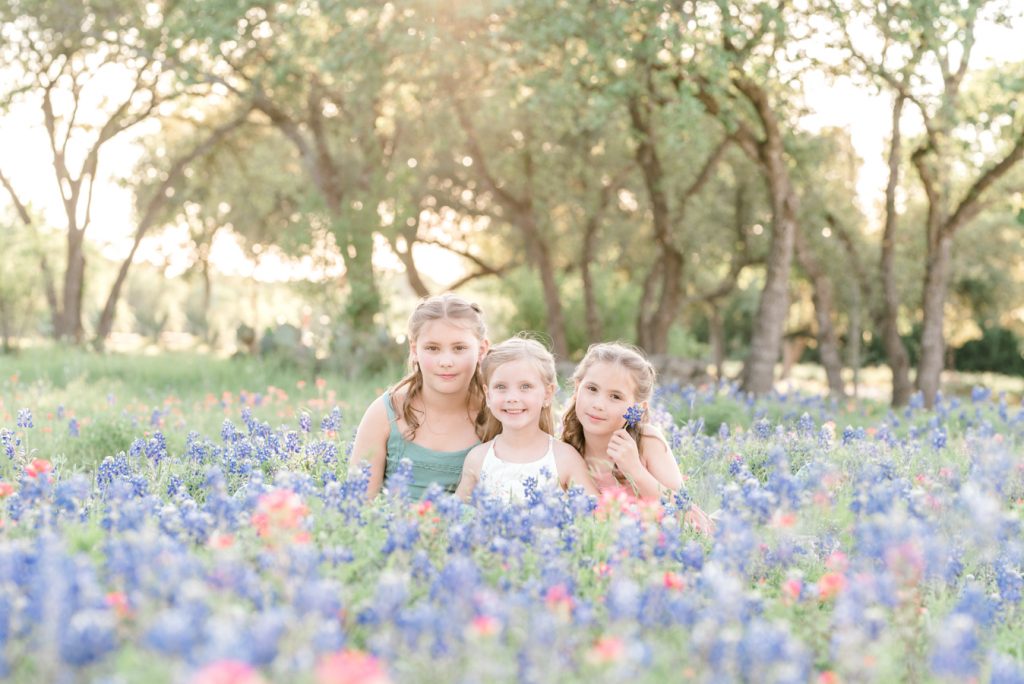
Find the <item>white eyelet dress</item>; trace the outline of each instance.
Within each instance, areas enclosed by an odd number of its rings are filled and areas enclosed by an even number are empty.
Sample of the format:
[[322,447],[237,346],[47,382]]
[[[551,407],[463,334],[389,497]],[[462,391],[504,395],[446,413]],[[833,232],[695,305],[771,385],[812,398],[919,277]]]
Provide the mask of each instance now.
[[549,440],[547,452],[539,459],[524,463],[511,463],[498,458],[494,449],[494,440],[489,446],[481,467],[480,486],[486,495],[500,499],[506,502],[522,502],[526,500],[525,485],[527,479],[532,478],[536,481],[536,488],[540,490],[558,486],[558,475],[554,452],[554,437]]

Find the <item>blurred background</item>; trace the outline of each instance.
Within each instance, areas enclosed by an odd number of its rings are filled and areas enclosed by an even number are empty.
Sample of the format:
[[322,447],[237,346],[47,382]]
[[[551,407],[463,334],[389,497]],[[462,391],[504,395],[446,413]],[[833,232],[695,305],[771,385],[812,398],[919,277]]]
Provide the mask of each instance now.
[[521,330],[544,331],[560,360],[573,361],[591,341],[620,338],[643,346],[669,380],[736,379],[746,391],[762,395],[800,364],[817,364],[820,387],[836,396],[873,394],[901,406],[917,391],[930,407],[948,370],[1024,375],[1024,64],[1022,7],[1010,0],[703,2],[508,0],[402,2],[183,0],[3,0],[0,4],[0,340],[4,354],[58,344],[108,352],[180,352],[257,357],[312,373],[386,372],[404,360],[404,322],[419,297],[454,290],[484,306],[494,340]]

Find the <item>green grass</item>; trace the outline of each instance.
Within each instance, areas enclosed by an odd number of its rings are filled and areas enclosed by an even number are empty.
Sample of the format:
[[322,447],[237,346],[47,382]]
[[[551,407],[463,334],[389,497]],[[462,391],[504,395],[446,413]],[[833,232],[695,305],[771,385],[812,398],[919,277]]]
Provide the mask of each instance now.
[[[19,409],[28,408],[33,414],[34,429],[23,432],[30,452],[76,470],[92,472],[105,457],[128,450],[134,440],[162,429],[172,453],[182,450],[187,434],[193,430],[208,438],[216,438],[226,418],[238,425],[243,401],[256,418],[276,426],[288,423],[294,430],[299,412],[309,413],[317,429],[320,418],[337,405],[344,415],[344,431],[353,431],[366,406],[402,373],[400,368],[386,374],[353,380],[328,372],[318,375],[252,358],[229,359],[195,353],[176,352],[159,355],[101,354],[60,346],[30,348],[13,355],[0,355],[0,427],[14,428]],[[70,436],[69,420],[78,421],[80,436]]]

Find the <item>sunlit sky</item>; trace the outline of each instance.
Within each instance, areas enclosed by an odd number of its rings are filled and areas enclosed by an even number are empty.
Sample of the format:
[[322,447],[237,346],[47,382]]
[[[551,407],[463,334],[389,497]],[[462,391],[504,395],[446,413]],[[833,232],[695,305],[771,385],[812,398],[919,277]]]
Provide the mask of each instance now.
[[[828,127],[846,128],[863,163],[858,180],[858,195],[862,210],[870,217],[876,215],[887,177],[885,149],[890,132],[891,96],[874,94],[846,80],[831,83],[822,76],[804,82],[811,113],[800,122],[804,128],[812,132]],[[0,121],[0,167],[11,181],[21,198],[43,214],[47,223],[56,227],[66,225],[52,168],[49,142],[41,123],[41,111],[21,104]],[[130,250],[134,229],[132,193],[116,181],[131,168],[141,152],[130,136],[113,139],[104,147],[87,236],[108,258],[123,259]],[[223,231],[214,242],[211,259],[216,270],[222,274],[253,277],[264,282],[318,276],[336,277],[341,271],[341,266],[327,267],[310,259],[288,262],[272,250],[261,255],[258,265],[247,258],[238,241]],[[990,63],[1024,58],[1020,40],[1013,30],[989,24],[979,27],[979,37],[971,63],[980,67]],[[189,256],[183,246],[186,234],[172,229],[157,237],[145,239],[136,258],[167,267],[169,277],[181,273],[188,265]],[[416,262],[423,273],[439,282],[451,282],[466,268],[460,258],[438,247],[417,245]],[[382,240],[375,249],[374,261],[380,269],[401,270],[401,263]],[[113,95],[124,86],[112,78],[107,93]],[[10,207],[8,193],[0,192],[0,207]],[[914,125],[912,115],[904,134],[910,134]]]

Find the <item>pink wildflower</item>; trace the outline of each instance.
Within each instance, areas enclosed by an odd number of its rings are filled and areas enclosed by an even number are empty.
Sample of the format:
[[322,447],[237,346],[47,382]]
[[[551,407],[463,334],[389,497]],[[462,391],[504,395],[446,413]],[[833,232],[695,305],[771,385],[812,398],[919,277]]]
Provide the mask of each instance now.
[[625,646],[623,642],[620,638],[611,636],[601,636],[591,648],[587,656],[590,661],[600,664],[605,664],[619,661],[623,656],[625,652]]
[[254,668],[243,662],[228,660],[223,660],[209,664],[195,674],[190,684],[264,684],[265,680]]
[[308,508],[296,493],[285,489],[276,489],[261,496],[258,501],[256,511],[252,516],[251,521],[260,537],[272,537],[282,533],[293,533],[294,541],[308,541],[308,534],[303,534],[300,528],[308,512]]
[[685,587],[685,582],[682,576],[670,571],[666,571],[663,576],[663,583],[665,588],[677,591],[682,591]]
[[31,478],[36,478],[40,475],[44,475],[52,470],[52,465],[48,460],[42,459],[34,459],[25,467],[24,471],[27,476]]
[[472,621],[471,628],[474,633],[481,636],[491,636],[497,633],[500,627],[500,623],[496,618],[486,615],[477,615]]
[[835,572],[830,572],[823,575],[819,579],[817,586],[819,598],[824,601],[830,600],[839,594],[846,587],[846,577],[842,574]]
[[319,684],[390,684],[390,680],[384,667],[378,659],[368,654],[355,650],[347,650],[328,655],[322,658],[316,668],[316,679]]

